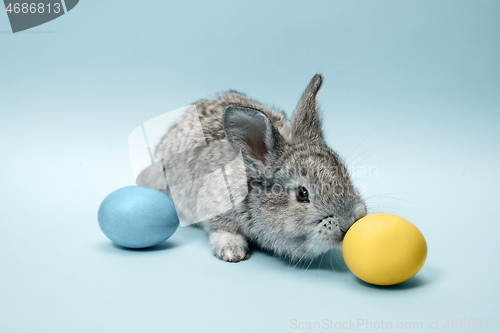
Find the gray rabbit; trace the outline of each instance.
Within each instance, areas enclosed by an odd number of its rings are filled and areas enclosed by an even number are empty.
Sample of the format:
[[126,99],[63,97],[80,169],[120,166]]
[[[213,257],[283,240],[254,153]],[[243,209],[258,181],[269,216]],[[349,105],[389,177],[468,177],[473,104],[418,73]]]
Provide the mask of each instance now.
[[[249,242],[292,261],[310,260],[339,244],[350,226],[358,219],[366,215],[365,204],[351,182],[347,170],[340,157],[327,146],[324,140],[316,97],[322,83],[322,75],[315,75],[303,94],[290,121],[282,111],[267,107],[234,90],[221,95],[215,100],[200,100],[188,109],[185,114],[172,124],[156,148],[155,158],[159,165],[147,169],[138,176],[137,185],[160,189],[173,198],[178,212],[184,218],[201,227],[207,232],[214,255],[228,262],[238,262],[249,258]],[[206,175],[218,174],[221,181],[212,181]],[[226,200],[229,192],[231,201]]]

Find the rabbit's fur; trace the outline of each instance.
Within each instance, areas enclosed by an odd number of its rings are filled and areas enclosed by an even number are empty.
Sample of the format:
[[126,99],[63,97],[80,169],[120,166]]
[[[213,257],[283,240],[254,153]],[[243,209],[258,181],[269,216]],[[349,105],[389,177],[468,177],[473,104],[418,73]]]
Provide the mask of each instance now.
[[[294,261],[313,258],[340,243],[349,227],[358,219],[366,214],[365,204],[352,184],[345,166],[339,156],[325,144],[316,97],[322,83],[322,75],[315,75],[300,100],[289,122],[284,112],[264,106],[240,93],[233,91],[219,95],[216,100],[202,100],[196,103],[172,125],[156,148],[156,160],[168,161],[166,188],[157,171],[143,172],[138,179],[138,185],[162,189],[171,196],[171,185],[205,175],[222,167],[226,182],[223,186],[232,185],[232,201],[239,204],[223,208],[223,213],[198,223],[208,234],[213,253],[225,261],[238,262],[249,258],[248,242]],[[224,189],[218,184],[205,184],[204,198],[198,195],[197,186],[184,183],[173,197],[177,210],[186,219],[194,219],[195,212],[215,206]],[[237,154],[245,166],[233,163]],[[204,137],[199,134],[200,122]],[[304,188],[308,198],[304,200]]]

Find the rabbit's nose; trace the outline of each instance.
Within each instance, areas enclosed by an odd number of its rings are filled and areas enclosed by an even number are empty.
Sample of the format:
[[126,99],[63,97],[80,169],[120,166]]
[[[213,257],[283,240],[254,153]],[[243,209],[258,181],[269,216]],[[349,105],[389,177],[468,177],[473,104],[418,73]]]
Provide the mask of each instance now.
[[345,233],[347,232],[350,227],[354,224],[355,220],[356,219],[352,218],[347,220],[342,225],[341,223],[339,227],[342,232]]

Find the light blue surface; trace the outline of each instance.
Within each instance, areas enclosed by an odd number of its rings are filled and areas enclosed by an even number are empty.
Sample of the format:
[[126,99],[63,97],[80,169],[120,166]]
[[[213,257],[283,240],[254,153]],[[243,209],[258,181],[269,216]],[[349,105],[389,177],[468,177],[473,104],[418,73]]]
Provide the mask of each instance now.
[[156,190],[143,188],[138,186],[126,186],[114,191],[107,196],[100,205],[98,211],[98,222],[101,229],[106,236],[115,243],[121,246],[129,248],[147,248],[160,244],[172,236],[179,226],[179,220],[172,199],[165,194]]
[[[500,154],[500,2],[495,0],[445,1],[228,1],[192,2],[151,1],[143,2],[86,0],[60,18],[29,31],[12,35],[5,12],[0,14],[0,118],[1,127],[0,294],[0,332],[289,332],[292,320],[347,322],[360,319],[375,322],[422,322],[425,332],[430,321],[439,320],[441,331],[447,319],[484,320],[500,319],[499,285],[500,221],[498,214]],[[133,183],[126,141],[133,128],[156,116],[227,89],[236,89],[264,102],[282,107],[290,114],[311,77],[318,72],[326,77],[320,96],[328,143],[353,165],[376,168],[371,174],[355,176],[372,210],[399,214],[415,224],[425,234],[429,248],[427,263],[415,278],[395,288],[372,287],[358,281],[344,266],[337,252],[309,265],[293,267],[281,259],[256,250],[248,262],[228,264],[212,256],[206,235],[199,229],[182,228],[159,248],[145,251],[128,251],[116,247],[101,233],[95,216],[101,200],[112,191]]]

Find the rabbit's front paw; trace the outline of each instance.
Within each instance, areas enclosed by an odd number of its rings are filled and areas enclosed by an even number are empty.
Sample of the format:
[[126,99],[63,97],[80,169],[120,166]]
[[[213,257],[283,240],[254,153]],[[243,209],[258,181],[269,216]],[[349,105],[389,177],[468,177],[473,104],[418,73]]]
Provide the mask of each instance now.
[[246,240],[242,235],[235,233],[223,230],[216,230],[218,231],[211,232],[209,238],[210,238],[210,242],[214,255],[223,260],[229,262],[238,262],[249,259],[250,255],[248,248],[248,244]]

